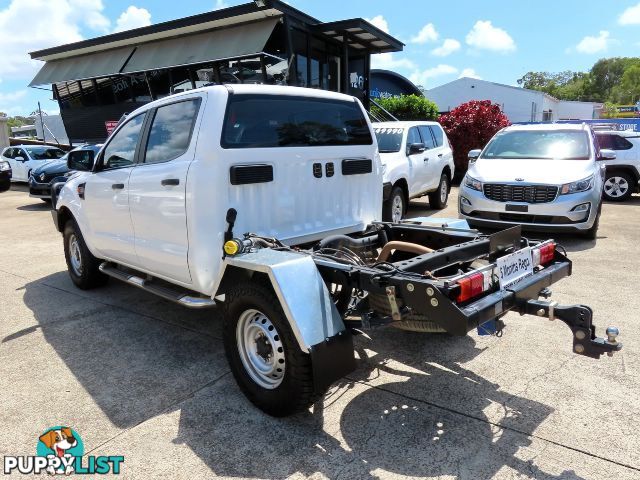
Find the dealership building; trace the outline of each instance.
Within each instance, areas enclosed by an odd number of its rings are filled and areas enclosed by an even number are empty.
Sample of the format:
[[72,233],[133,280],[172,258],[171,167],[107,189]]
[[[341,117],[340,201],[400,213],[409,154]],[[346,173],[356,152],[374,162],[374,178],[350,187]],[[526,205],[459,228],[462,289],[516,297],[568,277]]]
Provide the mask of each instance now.
[[46,62],[29,86],[52,86],[70,142],[102,142],[107,137],[107,127],[127,113],[148,102],[176,93],[210,84],[256,83],[290,85],[323,89],[351,94],[359,98],[368,107],[372,92],[387,95],[406,93],[415,88],[409,81],[390,72],[378,71],[375,75],[382,83],[382,90],[371,86],[370,55],[402,51],[403,43],[361,18],[335,21],[324,23],[279,0],[257,0],[246,4],[38,51],[30,53],[32,58]]

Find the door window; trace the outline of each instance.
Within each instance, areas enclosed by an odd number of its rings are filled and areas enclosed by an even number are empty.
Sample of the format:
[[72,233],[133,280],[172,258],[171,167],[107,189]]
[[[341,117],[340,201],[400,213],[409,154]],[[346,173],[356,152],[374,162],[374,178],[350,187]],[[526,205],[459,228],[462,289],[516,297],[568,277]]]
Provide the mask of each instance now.
[[134,163],[135,152],[141,132],[145,114],[141,114],[126,122],[115,134],[105,148],[102,160],[102,170],[105,170],[129,166]]
[[441,127],[436,125],[431,125],[430,128],[433,134],[435,141],[437,147],[443,146],[444,142],[444,135],[443,131]]
[[156,111],[149,135],[144,163],[160,163],[172,160],[185,153],[188,149],[199,107],[200,99],[179,102],[160,107]]
[[14,149],[14,157],[12,158],[21,157],[25,160],[29,160],[29,158],[24,150],[20,149]]
[[4,157],[12,159],[14,158],[13,151],[14,153],[14,149],[12,148],[8,148],[4,150],[3,155]]
[[407,153],[409,150],[409,146],[415,143],[422,143],[417,127],[411,127],[408,132],[407,141]]
[[432,136],[430,128],[427,126],[420,126],[419,129],[426,149],[430,149],[435,148],[435,144]]

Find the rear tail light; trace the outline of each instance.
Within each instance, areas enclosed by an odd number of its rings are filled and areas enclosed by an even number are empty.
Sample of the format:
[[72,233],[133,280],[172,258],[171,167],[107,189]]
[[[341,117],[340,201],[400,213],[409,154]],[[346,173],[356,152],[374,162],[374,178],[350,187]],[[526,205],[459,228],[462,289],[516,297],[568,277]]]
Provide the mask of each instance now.
[[458,283],[460,290],[456,299],[459,304],[480,295],[491,288],[492,282],[492,275],[493,269],[487,269],[483,271],[477,271],[456,280],[456,283]]
[[532,249],[532,255],[533,265],[536,266],[544,265],[549,263],[554,259],[556,244],[550,240],[539,245]]

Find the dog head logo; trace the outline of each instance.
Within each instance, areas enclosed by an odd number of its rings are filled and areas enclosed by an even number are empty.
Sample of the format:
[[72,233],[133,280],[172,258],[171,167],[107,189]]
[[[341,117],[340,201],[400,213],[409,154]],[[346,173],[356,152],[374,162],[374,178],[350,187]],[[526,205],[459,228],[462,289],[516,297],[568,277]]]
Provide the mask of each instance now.
[[71,428],[67,427],[55,427],[47,431],[40,436],[39,439],[49,450],[53,451],[54,455],[58,457],[63,457],[67,453],[71,454],[71,449],[78,446],[78,441]]

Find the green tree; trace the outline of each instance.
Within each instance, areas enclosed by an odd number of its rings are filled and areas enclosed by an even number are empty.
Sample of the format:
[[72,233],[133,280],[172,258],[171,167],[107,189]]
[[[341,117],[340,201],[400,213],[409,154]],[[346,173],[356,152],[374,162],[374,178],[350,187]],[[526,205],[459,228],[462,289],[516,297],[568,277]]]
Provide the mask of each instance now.
[[589,82],[587,89],[590,100],[603,102],[608,101],[620,101],[619,96],[621,92],[617,89],[621,84],[624,73],[627,69],[635,65],[640,65],[640,58],[634,57],[614,57],[612,58],[602,59],[596,62],[589,72]]
[[[435,103],[422,96],[414,95],[402,95],[404,96],[380,99],[375,100],[380,106],[400,120],[437,120],[438,116],[438,108]],[[376,106],[372,105],[371,110],[374,115],[384,118],[386,115]]]
[[640,64],[636,64],[628,67],[624,72],[620,83],[620,87],[623,94],[624,98],[629,104],[633,104],[640,99]]

